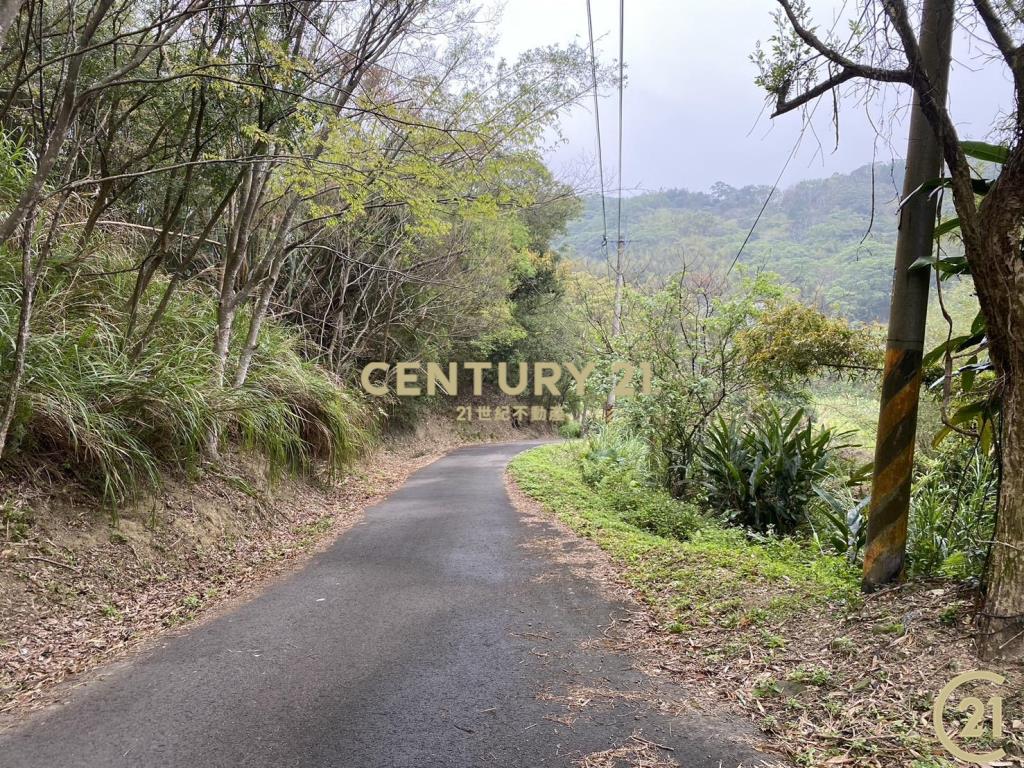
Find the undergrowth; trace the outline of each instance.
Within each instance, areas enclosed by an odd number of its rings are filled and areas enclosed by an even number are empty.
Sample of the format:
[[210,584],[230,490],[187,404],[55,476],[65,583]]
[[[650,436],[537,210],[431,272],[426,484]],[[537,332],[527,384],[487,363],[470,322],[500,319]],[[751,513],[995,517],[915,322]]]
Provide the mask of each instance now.
[[[807,605],[829,602],[851,606],[859,604],[857,574],[841,557],[822,556],[812,547],[792,539],[753,536],[740,529],[723,527],[717,522],[690,512],[685,515],[692,522],[685,536],[672,538],[639,528],[608,485],[588,486],[580,471],[580,443],[543,446],[519,455],[509,464],[509,471],[522,491],[536,499],[579,534],[594,540],[624,567],[624,578],[642,597],[662,612],[674,631],[713,626],[727,628],[768,626],[797,612]],[[680,504],[661,489],[644,488],[650,505]]]
[[[212,329],[216,326],[214,300],[186,282],[152,336],[135,355],[125,332],[134,277],[129,255],[112,248],[105,258],[91,257],[89,270],[67,266],[46,272],[37,292],[25,375],[4,463],[49,467],[65,474],[108,504],[116,504],[158,484],[162,471],[197,467],[202,461],[208,437],[213,431],[264,458],[270,474],[306,472],[317,462],[336,470],[354,456],[367,437],[368,423],[362,406],[325,371],[304,358],[298,333],[274,321],[266,322],[248,379],[242,387],[213,388]],[[0,252],[0,347],[4,369],[10,366],[16,330],[20,289],[18,264],[8,251]],[[140,305],[140,325],[149,320],[167,284],[163,278],[152,282]],[[239,317],[237,327],[244,328],[248,318]]]
[[[717,517],[705,520],[680,539],[659,536],[632,525],[600,483],[588,484],[580,470],[582,442],[534,448],[514,458],[508,470],[518,486],[578,534],[590,538],[610,555],[617,573],[652,610],[633,639],[639,650],[648,650],[659,667],[698,683],[717,705],[728,699],[752,717],[771,745],[797,765],[910,766],[932,768],[951,765],[931,726],[931,707],[939,688],[957,672],[976,668],[968,607],[975,594],[954,584],[910,583],[903,589],[863,596],[859,592],[859,570],[842,556],[823,554],[813,542],[759,535],[726,524]],[[1021,688],[1014,665],[995,666],[1008,680],[1003,690],[1014,707]],[[1002,745],[1010,755],[1020,755],[1019,737],[1008,731]],[[964,737],[969,751],[981,752],[984,740]],[[666,493],[648,486],[648,495]]]

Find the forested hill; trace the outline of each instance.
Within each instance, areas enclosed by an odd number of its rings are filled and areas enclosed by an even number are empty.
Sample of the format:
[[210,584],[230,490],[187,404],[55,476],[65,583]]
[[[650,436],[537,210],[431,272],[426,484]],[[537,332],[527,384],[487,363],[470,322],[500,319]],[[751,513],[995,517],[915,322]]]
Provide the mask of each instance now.
[[[867,165],[850,173],[801,182],[776,192],[742,254],[740,263],[770,269],[798,287],[806,298],[815,298],[854,320],[881,320],[886,316],[897,227],[896,206],[903,175],[903,162],[892,164]],[[708,193],[677,189],[638,195],[623,199],[623,219],[627,242],[628,269],[633,276],[674,273],[684,267],[700,269],[727,267],[736,255],[770,190],[769,186],[748,186],[738,189],[719,182]],[[565,256],[584,261],[603,260],[600,197],[589,196],[582,215],[572,223],[560,245]],[[610,249],[614,249],[614,199],[609,199]]]

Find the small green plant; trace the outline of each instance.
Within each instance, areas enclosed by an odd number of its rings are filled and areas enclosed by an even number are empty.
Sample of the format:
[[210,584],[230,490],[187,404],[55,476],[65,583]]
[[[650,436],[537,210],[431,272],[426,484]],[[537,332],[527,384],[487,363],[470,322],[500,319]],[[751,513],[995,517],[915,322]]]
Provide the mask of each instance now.
[[625,430],[614,422],[596,431],[588,437],[579,454],[580,469],[584,482],[593,487],[597,486],[606,475],[614,474],[620,477],[628,476],[630,481],[643,485],[650,484],[651,480],[649,449],[642,441],[628,434]]
[[754,684],[753,695],[757,698],[769,698],[781,694],[784,690],[781,684],[773,678],[769,677]]
[[821,764],[822,752],[813,748],[801,750],[795,757],[798,766],[807,767],[816,766]]
[[14,499],[7,499],[0,507],[0,526],[3,530],[5,539],[10,542],[18,542],[27,538],[32,524],[32,516],[29,509]]
[[785,639],[781,636],[765,632],[761,634],[764,647],[771,649],[780,649],[785,647],[786,643]]
[[324,536],[331,528],[334,523],[334,517],[330,514],[325,514],[314,521],[300,527],[297,533],[301,534],[301,546],[308,546]]
[[856,653],[857,647],[854,641],[848,637],[842,636],[833,639],[829,645],[830,650],[839,655],[846,656],[851,656]]
[[813,668],[811,669],[799,668],[789,674],[787,678],[789,682],[819,686],[827,685],[831,679],[831,674],[827,669],[821,668]]
[[826,547],[837,554],[844,555],[850,563],[855,563],[866,542],[866,519],[865,514],[871,498],[866,497],[858,501],[853,498],[851,487],[861,480],[869,467],[865,467],[837,488],[829,488],[822,484],[815,484],[813,488],[819,502],[814,511],[809,517],[814,537],[822,548]]
[[873,634],[888,634],[902,636],[906,630],[904,623],[893,621],[876,624],[872,629]]
[[954,603],[940,610],[938,616],[940,623],[946,626],[952,626],[956,625],[961,606],[959,603]]
[[843,710],[843,704],[839,701],[826,699],[822,704],[823,709],[830,714],[834,716],[837,716],[841,714]]
[[938,454],[922,461],[922,470],[913,486],[908,531],[908,571],[915,576],[939,575],[954,580],[962,580],[981,575],[992,534],[998,494],[998,481],[995,462],[966,440],[947,440]]

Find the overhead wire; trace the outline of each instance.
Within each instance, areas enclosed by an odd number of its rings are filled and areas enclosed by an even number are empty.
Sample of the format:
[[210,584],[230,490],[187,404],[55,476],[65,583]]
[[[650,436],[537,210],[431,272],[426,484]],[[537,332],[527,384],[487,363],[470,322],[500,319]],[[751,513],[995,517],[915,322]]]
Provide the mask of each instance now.
[[[787,158],[766,197],[727,271],[727,278],[731,273],[753,235],[755,230],[777,189],[789,165],[795,156],[801,144],[803,137],[813,113],[813,108],[811,115],[805,122]],[[818,102],[814,104],[815,108]]]
[[[795,156],[821,100],[816,99],[809,113],[804,121],[795,143],[770,190],[730,265],[726,273],[726,278],[730,275],[754,233],[760,221],[772,198],[776,192],[789,165]],[[848,0],[844,1],[833,21],[829,34],[833,33],[848,4]]]
[[600,118],[596,59],[591,6],[591,0],[586,0],[586,5],[593,92],[594,114],[595,120],[601,207],[602,217],[602,246],[607,256],[608,237],[606,191],[603,168],[603,155]]

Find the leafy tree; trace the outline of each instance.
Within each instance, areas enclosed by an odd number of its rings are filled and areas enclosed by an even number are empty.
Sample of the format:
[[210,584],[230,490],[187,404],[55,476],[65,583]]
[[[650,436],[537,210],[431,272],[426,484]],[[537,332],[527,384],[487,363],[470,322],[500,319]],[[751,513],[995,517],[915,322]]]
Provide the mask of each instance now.
[[789,298],[770,302],[761,313],[756,325],[738,332],[736,343],[755,373],[769,386],[782,389],[792,380],[805,380],[825,374],[845,373],[853,375],[881,370],[884,339],[880,328],[860,329],[841,318],[830,317],[813,307]]
[[[86,447],[103,443],[114,456],[128,442],[150,478],[155,460],[134,429],[115,429],[155,403],[142,391],[193,402],[188,429],[168,429],[169,454],[195,456],[195,430],[206,430],[205,459],[214,459],[223,437],[265,447],[292,468],[303,465],[311,440],[336,456],[344,408],[326,406],[366,360],[453,359],[504,344],[518,355],[559,357],[570,334],[558,323],[564,271],[550,243],[576,209],[576,196],[544,167],[539,149],[562,109],[588,94],[593,82],[589,59],[577,45],[530,50],[513,62],[496,61],[476,20],[481,8],[466,0],[373,0],[216,4],[203,1],[121,4],[98,0],[62,6],[27,0],[3,7],[0,82],[0,370],[0,460],[13,433],[12,452],[41,445],[39,404],[61,391],[64,432]],[[30,347],[35,332],[46,350],[58,347],[76,327],[70,347],[110,373],[107,389],[64,380],[90,366],[50,366]],[[104,315],[90,331],[80,305]],[[66,300],[74,322],[57,323]],[[256,399],[264,408],[240,408]]]
[[614,350],[628,360],[652,365],[654,393],[630,398],[621,405],[622,416],[633,431],[648,440],[672,491],[679,496],[691,492],[693,466],[712,423],[724,414],[748,413],[771,397],[793,395],[808,378],[826,371],[850,374],[849,362],[866,368],[878,363],[879,351],[878,334],[870,330],[853,328],[845,321],[827,317],[817,310],[799,303],[779,285],[777,276],[767,273],[741,276],[734,282],[697,270],[676,275],[663,289],[646,292],[634,290],[627,294],[624,333]]

